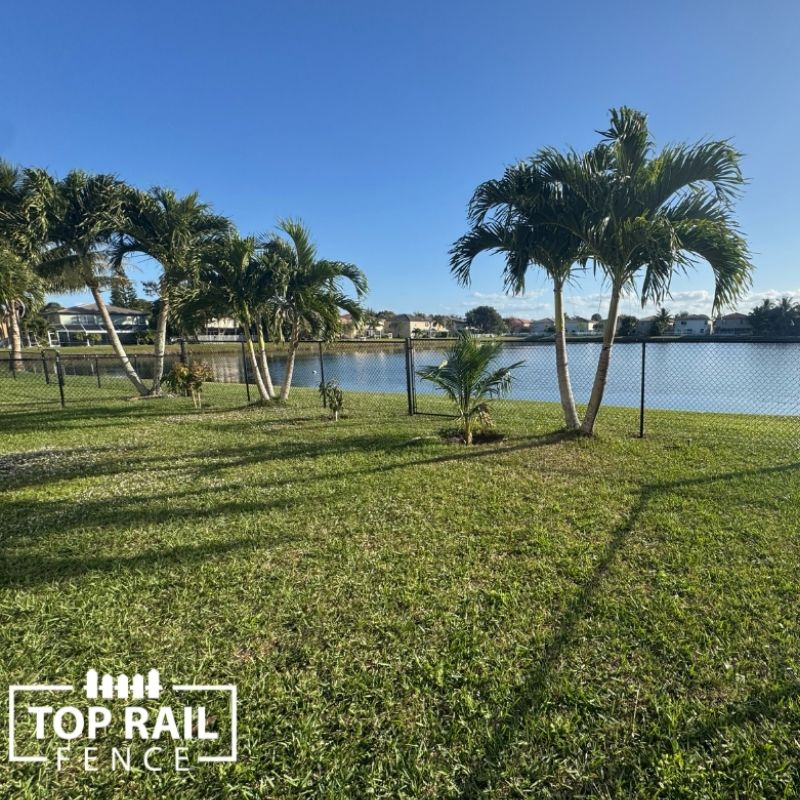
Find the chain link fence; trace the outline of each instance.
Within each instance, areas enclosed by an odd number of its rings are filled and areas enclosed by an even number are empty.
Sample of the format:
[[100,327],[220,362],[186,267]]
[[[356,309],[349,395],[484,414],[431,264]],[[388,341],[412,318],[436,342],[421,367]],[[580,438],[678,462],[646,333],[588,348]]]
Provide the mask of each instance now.
[[[619,341],[614,345],[599,430],[607,419],[630,435],[691,436],[728,433],[800,442],[800,342],[753,340],[717,340],[707,337],[701,341],[673,340]],[[345,414],[392,416],[408,414],[452,416],[452,409],[435,388],[416,374],[421,367],[441,363],[452,340],[301,342],[296,358],[291,392],[313,405],[323,406],[317,390],[323,381],[335,380],[345,393]],[[75,349],[29,353],[0,365],[0,411],[77,405],[127,399],[136,394],[115,355]],[[498,365],[524,362],[514,373],[511,393],[495,404],[497,420],[546,420],[556,428],[561,421],[553,342],[505,341],[498,357]],[[203,404],[210,407],[237,407],[259,399],[244,343],[182,343],[170,346],[165,358],[165,374],[177,362],[203,361],[211,367],[214,379],[203,386]],[[572,386],[580,411],[588,401],[601,344],[597,341],[571,342],[567,345]],[[285,347],[269,347],[270,370],[276,387],[282,383],[286,362]],[[152,378],[155,360],[152,353],[131,352],[130,360],[145,383]]]

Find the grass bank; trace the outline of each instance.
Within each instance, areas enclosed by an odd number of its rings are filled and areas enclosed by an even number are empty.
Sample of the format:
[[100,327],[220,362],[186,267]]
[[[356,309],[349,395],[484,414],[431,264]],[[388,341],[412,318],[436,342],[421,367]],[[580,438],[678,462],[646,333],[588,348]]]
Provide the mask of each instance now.
[[201,415],[186,400],[130,402],[111,400],[66,410],[8,405],[0,416],[0,548],[0,674],[4,683],[80,682],[88,666],[115,673],[159,667],[164,680],[238,684],[240,762],[186,773],[126,774],[24,765],[0,765],[2,796],[19,798],[480,797],[792,797],[798,792],[797,733],[800,722],[800,556],[796,530],[800,469],[797,447],[779,431],[754,442],[741,418],[681,418],[680,437],[671,433],[672,414],[655,412],[662,432],[642,441],[631,437],[630,412],[607,410],[595,441],[557,438],[558,409],[548,405],[525,417],[501,412],[505,441],[470,449],[442,442],[435,433],[442,420],[408,417],[353,396],[339,424],[324,419],[314,392],[298,392],[288,408],[246,408],[222,386]]

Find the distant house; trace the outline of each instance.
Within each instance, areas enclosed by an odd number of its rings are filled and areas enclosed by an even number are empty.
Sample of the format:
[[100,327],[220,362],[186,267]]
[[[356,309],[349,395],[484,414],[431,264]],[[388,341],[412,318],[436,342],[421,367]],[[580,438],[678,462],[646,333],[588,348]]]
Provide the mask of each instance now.
[[551,318],[542,318],[530,322],[529,329],[531,335],[544,336],[553,334],[555,330],[555,321]]
[[241,329],[238,323],[235,319],[228,317],[222,317],[209,319],[204,327],[197,331],[194,338],[198,341],[226,341],[237,342],[243,340]]
[[565,320],[565,333],[568,335],[588,335],[596,332],[598,322],[578,316],[572,317],[567,316]]
[[674,324],[674,333],[679,336],[684,335],[695,336],[710,335],[713,331],[714,324],[712,319],[706,315],[696,315],[686,314],[675,317]]
[[405,314],[400,314],[392,318],[388,324],[394,338],[411,338],[415,336],[435,336],[445,333],[446,329],[441,325],[424,317]]
[[[67,344],[88,341],[86,337],[90,335],[100,337],[100,342],[108,342],[108,337],[96,304],[86,304],[65,308],[58,308],[43,312],[45,317],[55,333],[59,344]],[[138,334],[147,331],[149,312],[107,305],[113,326],[122,342],[126,343],[135,342]]]
[[748,314],[736,313],[726,314],[715,321],[713,331],[715,335],[740,335],[747,336],[753,333]]
[[512,317],[505,320],[510,334],[515,335],[521,335],[530,333],[531,320],[520,318]]
[[460,333],[468,328],[465,318],[453,317],[448,319],[447,330],[449,334],[456,334]]

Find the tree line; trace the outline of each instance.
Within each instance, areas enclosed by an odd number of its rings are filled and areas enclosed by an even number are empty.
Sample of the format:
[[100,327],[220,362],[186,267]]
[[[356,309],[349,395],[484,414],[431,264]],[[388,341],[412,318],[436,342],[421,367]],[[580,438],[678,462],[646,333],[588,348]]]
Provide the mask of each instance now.
[[[8,320],[13,359],[21,359],[20,321],[23,309],[41,307],[46,292],[90,291],[111,345],[129,379],[141,396],[162,394],[168,320],[175,320],[183,329],[196,329],[207,317],[232,317],[241,325],[261,401],[289,397],[296,350],[303,336],[334,337],[340,330],[340,311],[359,321],[368,284],[364,273],[353,264],[319,258],[308,229],[298,220],[280,220],[276,232],[260,237],[240,235],[230,220],[216,213],[194,193],[181,197],[168,188],[154,187],[144,192],[110,175],[73,170],[60,180],[40,168],[21,168],[0,160],[0,310]],[[102,292],[109,289],[118,295],[130,281],[125,272],[131,258],[147,256],[159,265],[159,274],[152,286],[155,299],[154,374],[149,386],[140,378],[115,329]],[[287,365],[279,394],[271,377],[265,341],[283,342],[287,351]]]

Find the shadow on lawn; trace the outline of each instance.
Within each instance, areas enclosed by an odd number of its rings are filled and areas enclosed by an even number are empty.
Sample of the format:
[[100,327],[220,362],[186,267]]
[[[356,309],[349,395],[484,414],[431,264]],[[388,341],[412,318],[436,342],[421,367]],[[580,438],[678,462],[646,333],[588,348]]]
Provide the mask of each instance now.
[[[547,697],[550,679],[565,651],[575,638],[576,630],[614,563],[622,551],[651,499],[661,493],[750,476],[774,474],[800,470],[800,461],[789,464],[693,478],[671,482],[647,484],[641,487],[638,498],[623,522],[615,528],[597,564],[565,607],[559,626],[546,645],[539,664],[518,691],[509,711],[497,721],[486,745],[459,783],[459,797],[479,798],[502,771],[504,752],[514,743],[516,735],[524,727],[526,719],[540,707]],[[800,693],[800,686],[790,686],[773,693],[754,696],[750,702],[730,711],[701,720],[681,736],[681,740],[703,742],[721,727],[775,713],[775,702]],[[623,778],[628,765],[622,764],[604,772],[604,783]],[[650,746],[667,745],[672,737],[668,734],[662,737],[656,735],[650,736]]]
[[7,588],[25,588],[82,577],[88,573],[133,572],[146,569],[148,576],[155,570],[187,566],[249,548],[255,551],[262,550],[265,544],[278,546],[292,540],[282,534],[271,538],[249,536],[223,542],[215,542],[196,545],[180,545],[167,549],[154,549],[130,556],[88,556],[61,558],[43,558],[29,556],[5,556],[0,574],[0,586]]

